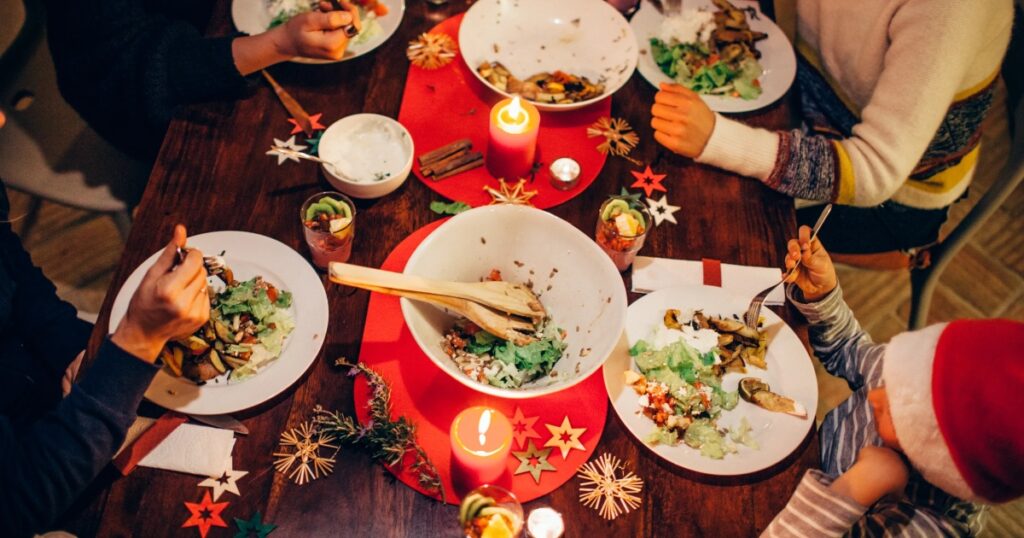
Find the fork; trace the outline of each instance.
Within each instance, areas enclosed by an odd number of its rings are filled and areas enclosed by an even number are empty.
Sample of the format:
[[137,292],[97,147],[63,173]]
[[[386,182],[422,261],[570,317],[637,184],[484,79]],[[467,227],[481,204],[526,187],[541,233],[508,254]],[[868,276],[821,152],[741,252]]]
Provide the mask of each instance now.
[[[753,298],[743,318],[744,324],[751,328],[756,329],[760,314],[761,309],[766,298],[775,288],[784,283],[796,272],[801,264],[801,259],[797,259],[793,267],[787,271],[780,281],[763,290]],[[810,239],[812,243],[832,210],[832,204],[828,204],[822,211],[814,225]]]

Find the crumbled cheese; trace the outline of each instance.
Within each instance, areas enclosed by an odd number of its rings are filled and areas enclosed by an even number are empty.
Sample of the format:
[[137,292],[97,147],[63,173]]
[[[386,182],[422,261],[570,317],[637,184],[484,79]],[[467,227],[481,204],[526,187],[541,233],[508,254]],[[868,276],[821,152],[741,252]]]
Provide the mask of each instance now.
[[711,34],[715,27],[713,14],[705,10],[693,9],[685,9],[679,15],[667,17],[663,20],[660,28],[659,37],[666,43],[676,42],[681,43],[691,43],[695,42],[706,43],[710,40]]
[[648,395],[644,394],[639,397],[638,402],[640,406],[645,408],[650,406],[650,400]]

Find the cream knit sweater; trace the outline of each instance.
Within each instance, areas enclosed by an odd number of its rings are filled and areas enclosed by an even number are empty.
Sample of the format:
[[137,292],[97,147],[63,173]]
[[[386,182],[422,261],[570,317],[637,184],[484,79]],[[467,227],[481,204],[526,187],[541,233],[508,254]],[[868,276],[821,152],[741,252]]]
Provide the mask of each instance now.
[[981,121],[991,101],[991,89],[1010,38],[1013,14],[1012,0],[797,0],[798,81],[806,130],[775,132],[751,127],[720,115],[707,146],[697,160],[762,180],[773,188],[799,198],[834,201],[854,206],[875,206],[888,199],[917,208],[947,207],[964,193],[970,181],[978,153]]

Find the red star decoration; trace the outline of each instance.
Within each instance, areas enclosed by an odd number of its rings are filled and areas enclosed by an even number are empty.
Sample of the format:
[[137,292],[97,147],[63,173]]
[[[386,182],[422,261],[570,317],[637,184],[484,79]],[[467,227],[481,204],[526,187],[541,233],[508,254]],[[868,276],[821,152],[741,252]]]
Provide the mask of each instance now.
[[537,439],[541,438],[540,434],[535,431],[534,425],[540,417],[525,417],[521,409],[517,407],[511,421],[514,439],[517,447],[522,448],[524,447],[528,439],[532,438]]
[[[311,129],[315,131],[327,128],[319,121],[322,116],[322,113],[318,113],[308,117],[311,125]],[[297,134],[303,132],[303,130],[299,122],[293,118],[288,118],[288,122],[292,124],[293,128],[290,134]]]
[[655,191],[667,192],[667,190],[661,183],[666,176],[665,174],[654,174],[648,164],[644,172],[631,171],[631,174],[638,179],[631,185],[631,188],[639,188],[643,189],[647,197],[651,197],[652,193]]
[[193,526],[197,527],[202,538],[205,538],[211,527],[215,526],[222,527],[228,527],[227,523],[223,520],[220,514],[229,504],[229,502],[216,503],[212,502],[211,496],[209,491],[204,493],[203,500],[199,503],[184,502],[185,505],[191,513],[190,518],[182,525],[182,529]]

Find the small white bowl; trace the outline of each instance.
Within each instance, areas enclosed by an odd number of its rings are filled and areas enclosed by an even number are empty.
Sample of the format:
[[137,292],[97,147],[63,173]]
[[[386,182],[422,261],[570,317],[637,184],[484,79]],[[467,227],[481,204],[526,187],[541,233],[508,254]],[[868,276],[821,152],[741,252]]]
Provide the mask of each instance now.
[[354,198],[369,199],[382,197],[396,190],[408,177],[412,166],[414,151],[413,139],[407,129],[394,119],[377,114],[361,113],[345,117],[330,125],[323,134],[319,146],[319,157],[335,164],[321,166],[329,183],[337,190]]
[[512,282],[532,282],[554,324],[566,331],[567,349],[555,366],[553,374],[515,389],[501,388],[478,382],[464,374],[442,349],[441,341],[456,319],[432,305],[401,299],[402,313],[412,335],[425,354],[450,377],[476,391],[498,397],[515,399],[536,397],[564,390],[582,381],[599,369],[614,349],[625,326],[627,299],[622,277],[609,258],[592,239],[571,224],[548,212],[529,207],[512,205],[492,205],[472,209],[453,217],[435,230],[415,249],[405,268],[404,273],[435,279],[474,282],[498,268],[504,280]]

